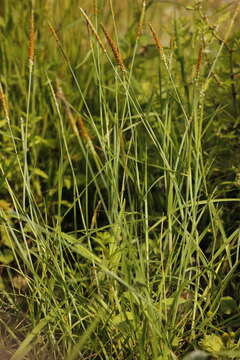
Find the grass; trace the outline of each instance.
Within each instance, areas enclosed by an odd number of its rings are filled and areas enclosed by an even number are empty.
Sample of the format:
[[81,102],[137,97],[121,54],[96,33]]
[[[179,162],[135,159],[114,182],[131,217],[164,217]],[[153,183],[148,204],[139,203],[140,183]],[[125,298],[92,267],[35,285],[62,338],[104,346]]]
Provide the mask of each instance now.
[[1,148],[0,159],[0,262],[1,266],[0,353],[2,359],[155,359],[240,359],[239,260],[240,241],[239,224],[239,82],[239,32],[235,29],[240,7],[237,2],[210,6],[207,2],[196,1],[187,8],[178,4],[160,4],[155,1],[129,3],[99,0],[79,6],[79,1],[28,2],[5,1],[0,20],[1,94],[2,109],[0,123]]

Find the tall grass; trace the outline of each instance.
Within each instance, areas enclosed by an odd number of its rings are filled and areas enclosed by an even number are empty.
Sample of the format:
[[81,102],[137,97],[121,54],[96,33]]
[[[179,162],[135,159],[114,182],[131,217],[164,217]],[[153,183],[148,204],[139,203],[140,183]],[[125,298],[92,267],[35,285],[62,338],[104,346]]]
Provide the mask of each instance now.
[[[239,33],[233,31],[240,8],[236,3],[214,9],[208,15],[205,2],[197,1],[183,12],[184,17],[173,13],[171,21],[163,24],[168,36],[164,36],[150,16],[160,8],[156,1],[140,2],[128,7],[130,23],[126,32],[121,26],[121,6],[111,0],[94,2],[86,8],[79,7],[78,1],[35,2],[31,5],[5,1],[4,15],[1,19],[1,89],[2,111],[0,123],[1,137],[0,229],[1,293],[0,325],[2,358],[21,359],[183,359],[187,353],[201,348],[200,358],[239,359],[239,215],[239,165],[238,161],[239,101],[237,80],[239,55],[237,51]],[[217,14],[218,25],[211,22]],[[218,24],[226,26],[224,34]],[[197,352],[187,358],[193,359]]]

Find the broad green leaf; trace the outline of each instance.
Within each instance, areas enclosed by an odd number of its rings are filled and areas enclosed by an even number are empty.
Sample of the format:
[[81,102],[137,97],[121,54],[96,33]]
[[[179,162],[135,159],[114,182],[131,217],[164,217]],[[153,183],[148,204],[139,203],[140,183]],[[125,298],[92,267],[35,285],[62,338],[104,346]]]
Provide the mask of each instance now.
[[48,175],[42,170],[38,168],[34,168],[33,172],[34,174],[39,176],[45,179],[48,179]]
[[85,258],[91,261],[96,261],[94,262],[100,263],[101,261],[98,257],[85,247],[79,243],[79,240],[78,240],[72,236],[61,232],[61,237],[70,245],[71,245],[72,250],[76,252]]
[[0,276],[0,290],[6,289],[5,288],[2,276]]
[[0,246],[1,244],[6,246],[10,248],[12,247],[12,242],[8,232],[5,227],[0,225]]
[[205,335],[203,339],[200,342],[201,347],[205,350],[211,353],[217,353],[224,349],[224,345],[222,340],[221,337],[214,334],[210,335]]
[[186,355],[183,360],[207,360],[209,358],[209,354],[206,353],[206,352],[199,350],[195,350],[197,351],[194,351]]
[[128,312],[121,313],[117,315],[112,319],[112,323],[117,326],[121,323],[127,321],[132,321],[134,318],[134,314],[132,312],[126,311]]
[[14,257],[11,251],[12,250],[7,249],[9,250],[5,250],[4,252],[0,252],[0,263],[7,265],[11,263],[14,259]]
[[78,358],[79,358],[79,353],[84,344],[89,338],[94,331],[98,324],[101,319],[101,317],[99,314],[87,329],[81,337],[80,340],[73,348],[69,353],[66,359],[69,360],[74,360]]
[[238,307],[236,302],[232,297],[228,296],[226,297],[222,297],[221,300],[220,305],[220,309],[219,309],[221,313],[226,315],[230,315],[238,311]]
[[66,177],[65,179],[64,177],[64,183],[65,187],[69,190],[70,189],[72,185],[72,181],[70,177]]
[[225,359],[227,360],[228,359],[233,359],[237,360],[240,359],[240,349],[230,349],[226,350],[220,351],[219,355]]
[[49,315],[39,321],[38,325],[29,333],[20,345],[16,352],[15,353],[11,358],[10,360],[20,360],[24,359],[27,354],[31,349],[31,342],[40,334],[42,330],[48,323],[48,322],[53,318]]
[[10,210],[11,206],[11,204],[5,200],[1,199],[0,202],[0,209],[6,210]]
[[[5,127],[6,126],[7,122],[6,120],[0,120],[0,128]],[[1,19],[2,19],[0,16],[0,27],[1,25]]]

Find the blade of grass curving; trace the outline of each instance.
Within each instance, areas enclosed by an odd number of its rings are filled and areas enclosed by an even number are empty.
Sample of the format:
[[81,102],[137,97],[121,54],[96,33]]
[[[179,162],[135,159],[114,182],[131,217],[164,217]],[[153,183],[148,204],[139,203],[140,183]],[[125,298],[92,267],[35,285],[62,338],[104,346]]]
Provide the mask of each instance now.
[[53,316],[51,315],[49,315],[47,316],[39,321],[39,322],[33,329],[26,337],[20,345],[19,347],[11,358],[10,360],[20,360],[24,359],[27,354],[31,351],[31,344],[36,337],[40,335],[41,332],[48,323],[53,320]]

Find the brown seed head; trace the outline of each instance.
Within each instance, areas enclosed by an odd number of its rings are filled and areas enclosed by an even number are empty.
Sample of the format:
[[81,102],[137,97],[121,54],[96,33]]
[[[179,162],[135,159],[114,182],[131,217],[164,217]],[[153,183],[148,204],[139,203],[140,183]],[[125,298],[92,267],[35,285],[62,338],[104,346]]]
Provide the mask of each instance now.
[[106,52],[106,49],[104,45],[91,21],[85,12],[81,7],[80,10],[82,14],[85,19],[88,26],[91,30],[97,41],[104,52]]
[[35,31],[34,14],[32,10],[31,14],[30,23],[29,41],[29,54],[28,52],[29,61],[32,65],[34,62],[35,44]]
[[48,24],[50,31],[54,37],[56,41],[58,46],[60,49],[65,60],[68,64],[69,66],[70,62],[69,59],[62,45],[58,35],[57,34],[57,33],[54,28],[49,21]]
[[116,62],[123,73],[124,72],[126,71],[124,63],[120,52],[118,47],[117,46],[114,42],[109,33],[105,28],[103,24],[101,24],[102,29],[112,51],[115,58]]
[[155,42],[155,44],[159,51],[162,58],[164,55],[163,47],[162,45],[159,38],[158,37],[155,30],[153,28],[151,24],[149,24],[149,27],[152,34],[153,38]]
[[202,61],[203,48],[201,46],[198,53],[198,57],[196,67],[196,77],[197,79],[199,74],[200,68]]
[[59,44],[60,40],[54,28],[51,24],[50,21],[48,24],[50,31],[54,37],[57,42],[58,42]]
[[85,126],[82,118],[79,116],[77,120],[78,120],[79,128],[80,126],[80,131],[82,136],[87,142],[91,142],[91,138],[89,134],[88,130]]

